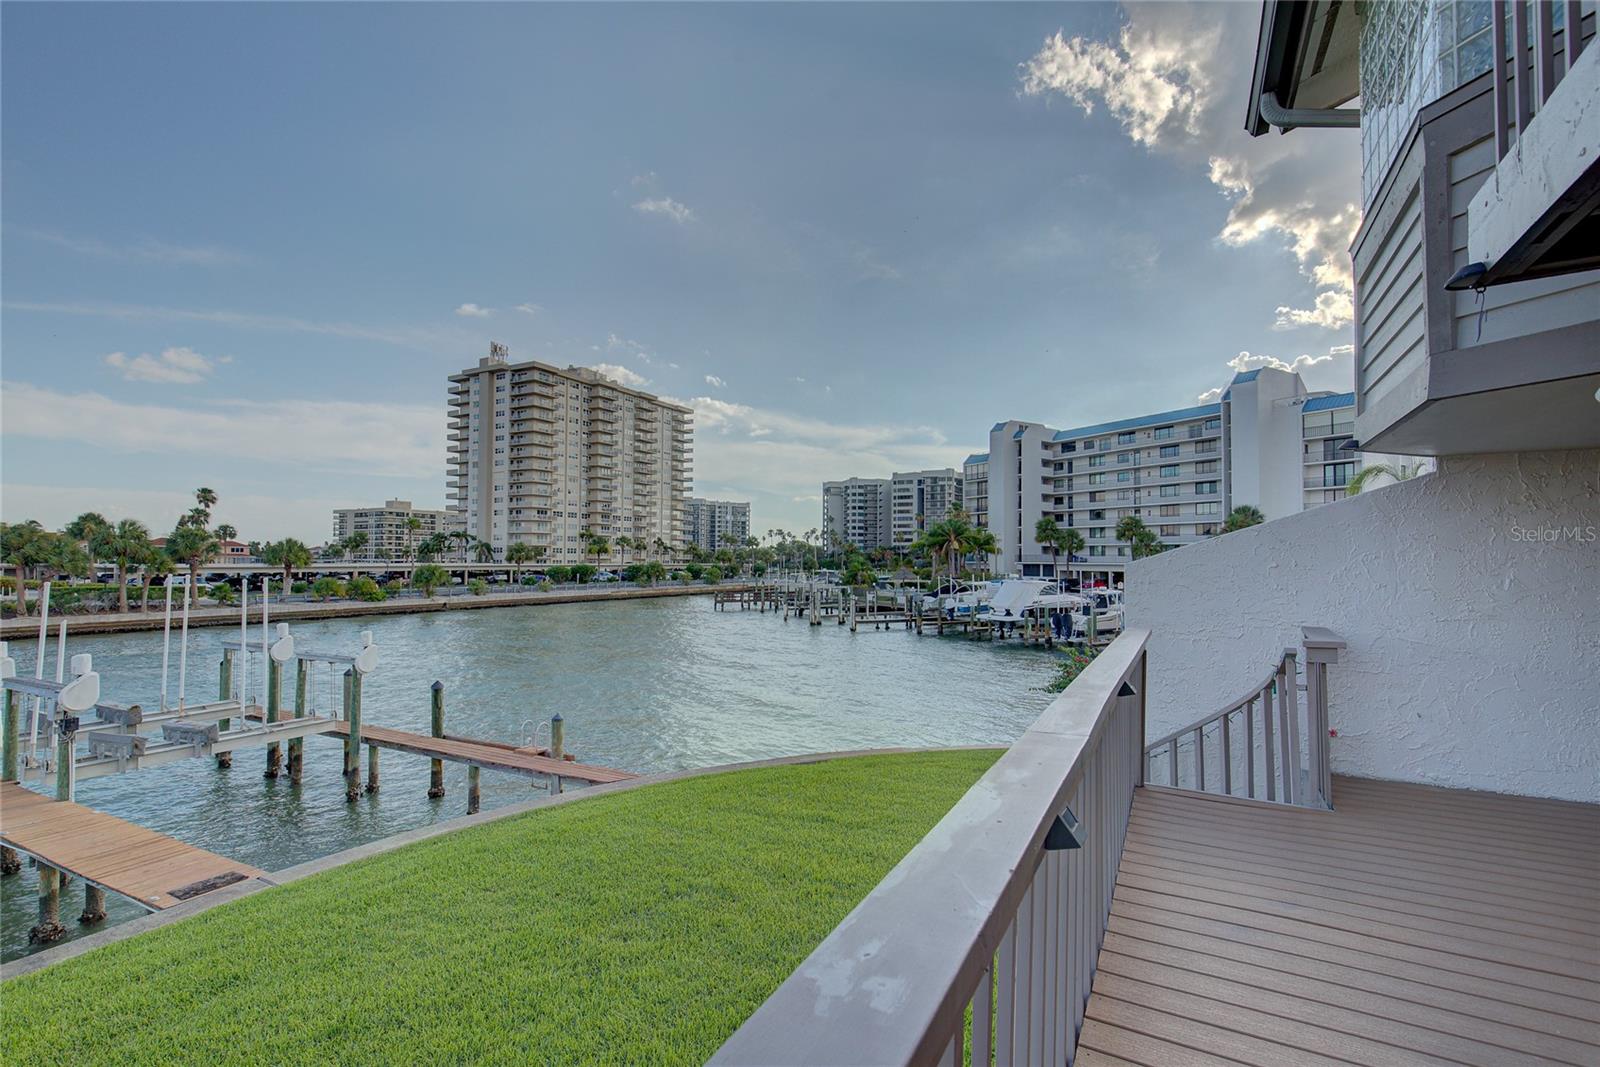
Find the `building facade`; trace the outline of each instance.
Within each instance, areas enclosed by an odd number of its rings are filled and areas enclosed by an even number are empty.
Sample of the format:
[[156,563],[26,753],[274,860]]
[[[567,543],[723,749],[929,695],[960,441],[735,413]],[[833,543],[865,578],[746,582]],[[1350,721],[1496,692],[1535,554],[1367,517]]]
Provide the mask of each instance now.
[[489,357],[449,378],[450,448],[447,494],[453,521],[500,552],[517,541],[545,548],[548,562],[572,564],[585,559],[583,532],[660,540],[676,548],[684,545],[693,435],[693,410],[619,384],[586,367],[561,368],[534,361],[510,363],[506,347],[492,343]]
[[953,512],[963,509],[963,475],[952,468],[892,474],[890,481],[890,529],[891,545],[902,552],[920,538],[927,527],[946,518]]
[[824,538],[840,543],[850,543],[866,551],[892,544],[890,480],[854,478],[825,482],[822,487],[822,529]]
[[687,500],[686,521],[686,542],[708,551],[743,543],[750,535],[750,504],[746,502],[721,501],[694,497]]
[[988,465],[989,457],[987,453],[977,453],[968,456],[963,462],[963,507],[968,513],[972,522],[979,527],[988,528]]
[[980,524],[993,531],[1000,546],[999,570],[1029,577],[1053,577],[1054,556],[1033,537],[1037,521],[1046,517],[1078,531],[1086,543],[1083,554],[1061,565],[1065,575],[1090,573],[1119,582],[1131,557],[1131,546],[1115,537],[1119,521],[1139,517],[1164,546],[1177,547],[1215,536],[1234,507],[1250,504],[1270,520],[1337,497],[1362,463],[1358,454],[1341,448],[1349,439],[1349,395],[1309,393],[1297,373],[1264,368],[1236,374],[1218,402],[1064,430],[1013,420],[992,426],[989,453],[968,457],[968,494],[985,500]]
[[[415,509],[410,501],[393,499],[378,507],[334,509],[333,538],[335,543],[345,540],[358,533],[367,534],[367,541],[352,557],[363,560],[403,560],[411,557],[417,544],[434,534],[448,529],[448,514],[445,510]],[[411,530],[408,520],[416,518],[420,524],[416,530]]]

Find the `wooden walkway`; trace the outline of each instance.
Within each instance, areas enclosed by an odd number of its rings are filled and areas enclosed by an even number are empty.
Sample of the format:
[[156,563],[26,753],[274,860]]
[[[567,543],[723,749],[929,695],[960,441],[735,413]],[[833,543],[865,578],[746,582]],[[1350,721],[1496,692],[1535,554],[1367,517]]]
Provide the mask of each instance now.
[[[582,764],[539,755],[532,750],[460,738],[440,738],[364,724],[361,730],[361,743],[445,761],[465,763],[488,769],[528,775],[558,776],[565,779],[601,784],[631,779],[638,776],[631,773],[611,768]],[[348,737],[348,724],[340,720],[330,722],[324,733]]]
[[261,870],[206,851],[110,815],[71,802],[57,801],[12,782],[0,782],[0,841],[22,853],[107,890],[126,896],[153,910],[163,910],[210,891],[263,875]]
[[1372,781],[1335,778],[1333,812],[1298,810],[1150,787],[1137,791],[1110,919],[1080,1040],[1079,1064],[1209,1065],[1434,1064],[1511,1065],[1600,1063],[1600,807]]

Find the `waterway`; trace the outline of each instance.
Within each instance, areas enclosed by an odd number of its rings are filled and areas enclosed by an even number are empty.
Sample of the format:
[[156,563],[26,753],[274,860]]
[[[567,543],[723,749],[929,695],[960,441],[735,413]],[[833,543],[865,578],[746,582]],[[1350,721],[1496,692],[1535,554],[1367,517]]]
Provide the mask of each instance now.
[[[1048,705],[1049,656],[1037,649],[862,628],[856,635],[831,622],[819,627],[750,612],[714,610],[709,597],[556,605],[294,623],[300,647],[355,652],[365,629],[380,647],[379,666],[364,682],[363,714],[366,722],[427,733],[430,684],[444,682],[449,733],[521,743],[534,723],[562,713],[568,749],[581,761],[648,773],[823,750],[1010,742]],[[341,742],[318,736],[307,740],[303,784],[263,780],[264,748],[242,749],[227,772],[201,758],[80,783],[78,801],[269,871],[465,813],[466,767],[446,763],[446,797],[427,799],[428,760],[384,751],[380,793],[347,805],[341,780]],[[161,634],[141,633],[71,638],[67,653],[92,652],[107,702],[155,704],[161,690]],[[9,960],[25,953],[35,914],[35,876],[25,864],[22,874],[0,879],[0,955]],[[189,700],[215,699],[222,642],[238,632],[207,627],[189,634]],[[544,794],[524,778],[487,771],[482,774],[483,810]],[[312,678],[312,712],[337,715],[340,682],[320,671]],[[82,886],[75,881],[63,901],[63,919],[76,936]],[[32,641],[11,643],[19,674],[33,674]],[[112,923],[144,913],[115,895],[107,898]],[[178,656],[174,637],[170,687],[175,700]],[[55,673],[53,639],[46,674]]]

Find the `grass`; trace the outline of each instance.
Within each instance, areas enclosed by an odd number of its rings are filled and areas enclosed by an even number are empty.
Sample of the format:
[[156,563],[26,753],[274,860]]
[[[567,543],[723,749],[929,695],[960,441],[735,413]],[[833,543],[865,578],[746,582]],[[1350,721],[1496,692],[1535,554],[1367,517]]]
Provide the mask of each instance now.
[[702,1063],[995,760],[993,750],[863,757],[694,778],[547,809],[420,843],[235,902],[0,985],[0,1022],[6,1064],[294,1063]]

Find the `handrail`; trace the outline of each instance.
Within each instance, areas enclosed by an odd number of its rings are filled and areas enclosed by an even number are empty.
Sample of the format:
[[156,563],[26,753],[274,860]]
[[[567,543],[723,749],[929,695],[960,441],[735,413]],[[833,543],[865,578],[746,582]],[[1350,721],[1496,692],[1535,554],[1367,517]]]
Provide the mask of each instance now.
[[1140,779],[1147,630],[1129,629],[1109,645],[711,1058],[714,1064],[960,1064],[969,1040],[972,1064],[1069,1060],[1089,996],[1133,798]]
[[[1302,628],[1302,649],[1286,648],[1272,672],[1263,682],[1221,710],[1145,743],[1143,772],[1147,783],[1156,783],[1155,765],[1164,758],[1163,785],[1323,809],[1332,806],[1326,673],[1327,664],[1336,663],[1345,642],[1330,630],[1317,627]],[[1307,695],[1303,725],[1298,700],[1302,688]],[[1306,765],[1301,767],[1302,733],[1305,739]],[[1303,663],[1305,684],[1299,683]]]

